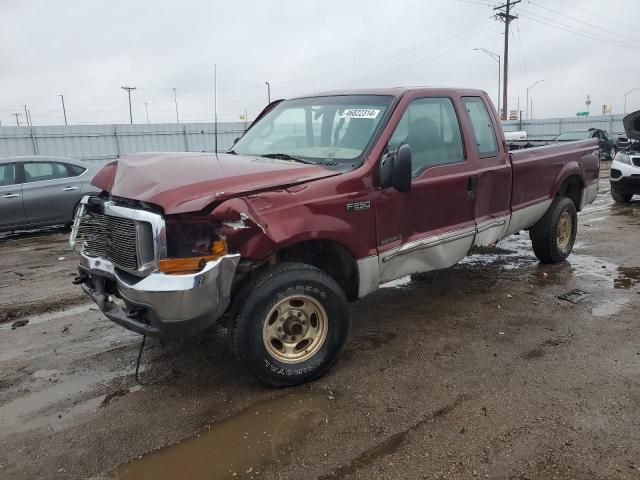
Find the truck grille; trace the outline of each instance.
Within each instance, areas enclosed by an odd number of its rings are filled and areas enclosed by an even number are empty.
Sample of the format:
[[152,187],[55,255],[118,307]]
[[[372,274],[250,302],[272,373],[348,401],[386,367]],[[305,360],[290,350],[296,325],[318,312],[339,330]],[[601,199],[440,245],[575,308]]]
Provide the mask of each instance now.
[[87,212],[82,217],[77,229],[76,244],[86,256],[105,258],[117,266],[129,270],[136,270],[139,266],[137,251],[137,242],[136,225],[135,220],[92,212]]

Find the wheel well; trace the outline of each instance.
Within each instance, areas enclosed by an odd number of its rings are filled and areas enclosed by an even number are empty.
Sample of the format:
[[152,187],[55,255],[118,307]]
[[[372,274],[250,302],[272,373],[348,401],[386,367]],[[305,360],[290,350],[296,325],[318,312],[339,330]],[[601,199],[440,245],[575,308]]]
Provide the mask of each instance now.
[[582,197],[583,183],[580,177],[576,175],[573,175],[564,180],[557,192],[556,197],[566,197],[572,200],[577,210],[579,210]]
[[288,261],[302,262],[314,266],[328,274],[341,286],[349,300],[355,300],[358,296],[359,278],[357,264],[350,252],[342,245],[334,241],[328,240],[312,240],[290,246],[283,249],[277,253],[276,257],[279,262]]

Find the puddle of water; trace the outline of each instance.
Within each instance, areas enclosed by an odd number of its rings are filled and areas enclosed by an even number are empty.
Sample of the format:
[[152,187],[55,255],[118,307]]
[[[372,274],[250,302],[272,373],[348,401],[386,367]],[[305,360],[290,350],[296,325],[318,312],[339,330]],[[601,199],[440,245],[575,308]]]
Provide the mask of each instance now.
[[611,316],[617,313],[629,302],[629,298],[621,298],[623,299],[611,300],[607,300],[592,309],[592,315],[600,317],[606,317]]
[[160,480],[167,479],[212,480],[244,477],[248,474],[256,474],[266,465],[278,458],[283,447],[296,444],[325,419],[325,413],[329,405],[327,394],[297,394],[287,395],[251,406],[230,418],[214,425],[200,435],[146,455],[116,468],[107,478],[122,480]]
[[[80,376],[75,376],[67,378],[61,377],[60,372],[56,370],[39,370],[33,373],[31,377],[40,382],[46,382],[44,388],[32,391],[26,395],[14,399],[0,406],[0,438],[13,433],[17,433],[44,427],[50,427],[55,431],[60,429],[76,416],[87,411],[96,409],[104,399],[106,395],[100,395],[85,402],[79,403],[68,409],[59,417],[59,410],[53,407],[58,403],[63,402],[80,393],[90,391],[97,385],[131,373],[130,369],[117,371],[101,373],[93,371]],[[59,378],[65,378],[59,382]]]
[[614,288],[619,289],[629,289],[636,285],[636,284],[640,283],[640,267],[621,267],[623,266],[617,268],[617,278],[614,279]]

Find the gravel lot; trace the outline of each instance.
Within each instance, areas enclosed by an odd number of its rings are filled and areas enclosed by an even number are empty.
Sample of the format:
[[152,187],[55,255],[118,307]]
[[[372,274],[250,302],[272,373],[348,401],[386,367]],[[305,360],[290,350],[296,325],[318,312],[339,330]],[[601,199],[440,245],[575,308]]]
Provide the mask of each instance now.
[[[328,376],[303,387],[268,391],[235,365],[221,342],[209,334],[176,346],[148,340],[138,383],[133,376],[140,337],[110,323],[71,286],[75,262],[64,231],[7,235],[0,239],[0,400],[0,477],[4,479],[69,478],[161,478],[370,479],[384,478],[633,479],[640,478],[640,240],[640,201],[628,206],[612,205],[607,178],[603,178],[598,201],[579,216],[578,242],[573,254],[561,265],[540,265],[533,255],[526,231],[470,257],[454,268],[397,281],[352,306],[353,327],[346,351]],[[575,305],[557,297],[576,288],[590,294]]]

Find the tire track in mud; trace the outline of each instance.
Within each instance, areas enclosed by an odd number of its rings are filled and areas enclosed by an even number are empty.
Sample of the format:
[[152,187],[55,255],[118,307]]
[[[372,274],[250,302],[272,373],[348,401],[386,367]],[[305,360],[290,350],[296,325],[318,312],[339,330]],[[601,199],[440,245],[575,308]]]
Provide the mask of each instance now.
[[432,412],[416,423],[362,452],[362,453],[353,459],[346,465],[340,466],[332,470],[329,474],[322,475],[316,480],[336,480],[355,473],[360,469],[373,463],[379,458],[396,452],[407,440],[409,435],[431,421],[450,413],[465,402],[471,399],[471,396],[467,394],[460,394],[454,401]]

